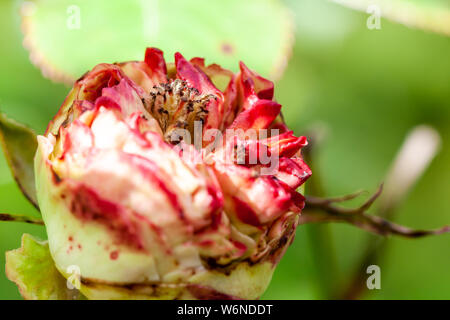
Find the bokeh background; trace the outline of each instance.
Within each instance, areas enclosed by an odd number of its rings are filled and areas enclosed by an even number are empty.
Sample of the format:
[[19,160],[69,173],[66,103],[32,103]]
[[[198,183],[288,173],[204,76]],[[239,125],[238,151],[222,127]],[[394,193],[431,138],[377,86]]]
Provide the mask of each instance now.
[[[283,73],[269,74],[273,61],[264,62],[273,39],[266,31],[258,33],[257,22],[264,26],[259,30],[278,30],[281,22],[264,10],[265,1],[261,1],[261,9],[251,21],[252,25],[240,24],[240,28],[254,30],[252,37],[268,38],[265,47],[251,47],[242,51],[248,66],[276,80],[275,98],[282,104],[287,123],[299,135],[316,132],[319,127],[322,138],[315,146],[313,164],[315,170],[313,179],[319,179],[324,193],[330,196],[340,195],[363,189],[373,192],[384,179],[407,133],[417,125],[426,124],[436,129],[442,139],[440,151],[395,212],[394,221],[414,228],[434,228],[450,223],[450,38],[442,34],[409,27],[381,18],[381,29],[371,30],[367,27],[368,13],[353,10],[325,0],[289,0],[281,3],[290,13],[293,22],[291,40],[295,40],[292,50],[284,49],[285,59],[290,58]],[[301,225],[294,242],[281,262],[263,299],[322,299],[343,297],[358,270],[367,268],[360,263],[369,243],[380,243],[381,239],[347,224]],[[38,68],[31,63],[28,52],[22,43],[20,8],[23,1],[0,0],[0,110],[42,133],[68,92],[69,86],[46,79]],[[391,237],[383,242],[376,263],[381,267],[381,290],[364,290],[355,298],[366,299],[450,299],[450,234],[414,240]],[[37,211],[26,201],[14,183],[2,153],[0,159],[0,212],[38,215]],[[0,266],[5,264],[4,252],[19,247],[22,233],[27,232],[42,238],[46,238],[44,227],[5,222],[0,224]],[[0,270],[0,299],[21,299],[17,287],[7,279],[3,266]],[[203,25],[200,20],[189,25],[187,37],[202,37],[215,32],[214,25]],[[59,39],[53,50],[60,50],[70,66],[73,52],[77,52],[79,43]],[[200,46],[187,44],[176,49],[161,47],[166,53],[174,50],[207,57],[207,62],[214,62],[214,51],[203,54]],[[92,49],[83,58],[84,63],[95,62],[97,49],[103,43],[101,38],[89,42]],[[422,1],[438,3],[448,18],[449,1]],[[185,26],[174,19],[169,23],[181,33],[185,32]],[[196,2],[194,13],[200,17],[209,14]],[[232,10],[222,19],[227,26],[235,20]],[[126,51],[119,38],[128,36],[125,31],[115,40],[123,55]],[[241,56],[230,55],[227,61],[236,65]],[[217,12],[221,12],[224,1],[217,1]],[[107,42],[108,27],[103,25],[103,36]],[[355,200],[347,205],[357,205],[363,200]],[[211,10],[216,4],[211,2],[206,10]],[[48,36],[52,41],[52,30],[48,30]],[[228,33],[227,41],[234,42]],[[172,39],[166,39],[169,47]]]

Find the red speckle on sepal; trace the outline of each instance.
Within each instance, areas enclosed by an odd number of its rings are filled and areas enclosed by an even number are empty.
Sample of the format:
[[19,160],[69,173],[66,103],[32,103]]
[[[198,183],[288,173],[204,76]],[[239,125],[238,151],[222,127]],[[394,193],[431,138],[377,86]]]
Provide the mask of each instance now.
[[110,254],[110,259],[113,260],[117,260],[119,256],[119,253],[116,249],[114,252],[113,250]]

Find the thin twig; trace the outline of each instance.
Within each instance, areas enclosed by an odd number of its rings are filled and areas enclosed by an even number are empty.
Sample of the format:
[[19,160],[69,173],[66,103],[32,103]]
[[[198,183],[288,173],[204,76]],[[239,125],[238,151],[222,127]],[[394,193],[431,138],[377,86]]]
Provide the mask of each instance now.
[[17,215],[0,213],[0,221],[5,221],[20,222],[39,225],[44,225],[44,221],[38,218],[31,217],[24,215]]
[[359,207],[349,209],[336,206],[333,204],[343,199],[348,198],[353,199],[355,194],[338,198],[321,198],[306,196],[306,206],[300,218],[300,224],[328,222],[343,222],[352,224],[362,229],[382,236],[397,235],[409,238],[417,238],[430,235],[436,235],[444,233],[450,233],[450,226],[445,226],[441,228],[433,230],[415,230],[389,221],[380,217],[367,214],[367,211],[382,192],[383,184],[378,189],[364,204]]
[[334,203],[338,203],[347,201],[352,200],[358,197],[364,193],[366,193],[366,191],[362,190],[351,194],[338,197],[325,198],[321,198],[317,197],[309,196],[309,200],[312,202],[328,202],[329,204]]
[[344,196],[332,198],[322,198],[310,196],[306,196],[306,201],[307,205],[306,209],[311,208],[318,208],[337,215],[344,214],[352,215],[353,214],[359,214],[363,213],[369,209],[374,202],[380,195],[384,186],[381,184],[377,191],[364,203],[360,207],[351,209],[341,208],[337,207],[332,204],[336,203],[343,202],[347,200],[351,200],[357,197],[364,192],[361,191],[351,194]]
[[[393,219],[398,207],[406,197],[412,187],[428,167],[430,163],[440,149],[441,141],[439,134],[435,129],[423,125],[419,125],[412,130],[407,136],[396,157],[386,177],[385,190],[382,197],[380,197],[378,206],[375,212],[376,216],[386,219]],[[388,242],[382,238],[377,240],[373,239],[367,243],[362,255],[356,264],[354,272],[350,279],[348,286],[343,286],[342,289],[334,298],[341,299],[358,299],[367,289],[365,282],[367,276],[366,267],[375,264],[379,264],[384,255]],[[448,232],[448,226],[433,232],[435,233]],[[417,234],[421,234],[419,230]]]

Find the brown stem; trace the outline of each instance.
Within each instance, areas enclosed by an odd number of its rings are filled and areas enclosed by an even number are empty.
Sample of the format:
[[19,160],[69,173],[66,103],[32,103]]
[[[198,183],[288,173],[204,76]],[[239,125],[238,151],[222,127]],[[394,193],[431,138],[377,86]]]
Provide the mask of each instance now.
[[306,206],[300,218],[300,224],[326,222],[343,222],[352,224],[362,229],[382,236],[397,235],[409,238],[417,238],[430,235],[436,235],[444,233],[450,233],[450,226],[445,226],[441,228],[433,230],[414,230],[389,221],[380,217],[367,214],[367,211],[382,192],[382,184],[377,191],[362,205],[358,208],[350,209],[338,207],[334,203],[343,201],[341,199],[351,199],[355,197],[355,194],[338,198],[321,198],[306,196]]
[[[421,125],[414,128],[408,135],[399,151],[390,171],[386,178],[386,191],[379,201],[375,217],[365,213],[381,193],[381,188],[361,207],[354,209],[346,209],[334,206],[334,204],[352,199],[361,194],[361,192],[342,197],[323,199],[315,197],[307,197],[307,206],[301,219],[301,223],[327,222],[331,221],[342,222],[353,224],[361,228],[384,236],[393,234],[404,236],[408,238],[416,238],[430,235],[450,232],[450,227],[446,226],[440,229],[428,231],[424,230],[414,230],[386,221],[392,219],[398,206],[408,193],[411,187],[426,169],[440,148],[440,136],[433,128]],[[345,299],[357,299],[365,290],[366,266],[376,263],[381,257],[388,242],[384,237],[377,240],[373,239],[368,242],[361,258],[356,265],[355,272],[348,285],[339,290],[332,298]],[[323,195],[323,193],[312,192],[317,196]],[[317,169],[313,173],[317,176]],[[405,171],[406,166],[409,170]]]
[[0,213],[0,221],[7,221],[20,222],[39,225],[44,225],[44,221],[38,218],[35,218],[23,215],[16,215]]

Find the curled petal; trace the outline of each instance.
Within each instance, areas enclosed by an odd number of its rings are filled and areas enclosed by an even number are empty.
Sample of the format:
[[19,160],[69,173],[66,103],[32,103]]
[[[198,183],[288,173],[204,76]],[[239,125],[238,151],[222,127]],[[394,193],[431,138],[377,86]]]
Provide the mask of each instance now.
[[190,86],[199,90],[203,95],[212,95],[207,105],[207,115],[205,123],[205,129],[215,128],[214,129],[219,128],[221,121],[220,113],[221,105],[224,99],[221,91],[217,89],[204,72],[196,68],[179,53],[175,53],[175,62],[178,78],[187,82]]
[[109,64],[98,64],[93,70],[82,77],[76,83],[75,87],[79,86],[79,90],[77,96],[77,100],[86,100],[90,102],[94,102],[101,94],[104,87],[111,87],[117,85],[124,76],[122,70],[117,66]]
[[250,168],[245,167],[232,164],[220,163],[215,163],[215,171],[219,181],[224,191],[226,201],[225,206],[227,213],[234,215],[237,220],[249,225],[259,227],[276,219],[281,215],[289,210],[299,212],[303,206],[303,197],[285,183],[273,176],[255,176],[255,172]]
[[257,129],[268,128],[280,114],[281,107],[282,106],[272,100],[273,96],[273,83],[251,71],[241,62],[240,67],[241,71],[239,75],[236,79],[238,88],[239,96],[237,100],[237,113],[234,122],[228,127],[232,129],[243,129],[245,130],[250,128]]
[[146,65],[150,68],[151,72],[151,76],[152,80],[156,83],[163,83],[167,82],[167,67],[163,56],[163,52],[159,49],[155,48],[147,48],[145,55],[145,60]]
[[145,109],[141,99],[126,79],[122,79],[116,86],[103,88],[101,97],[98,98],[95,102],[95,106],[98,107],[105,106],[103,107],[109,108],[116,109],[126,117],[134,112],[139,111],[146,115],[146,116],[151,117]]
[[[65,100],[58,112],[49,124],[45,133],[52,133],[53,135],[57,135],[59,128],[67,125],[74,119],[73,110],[73,104],[75,100],[84,101],[91,103],[95,103],[96,99],[101,96],[103,88],[117,85],[125,76],[119,66],[108,64],[99,64],[90,71],[77,80],[73,88]],[[142,89],[133,84],[132,84],[138,92],[143,92]]]
[[207,66],[205,64],[204,58],[195,57],[190,60],[190,63],[207,75],[212,82],[219,90],[224,91],[228,87],[229,83],[233,80],[234,76],[233,72],[227,69],[225,69],[220,66],[216,64],[212,64]]
[[251,90],[259,97],[257,98],[263,99],[272,100],[274,93],[274,86],[273,82],[269,80],[262,77],[256,73],[252,71],[241,61],[240,63],[241,77],[241,83],[251,86]]
[[267,139],[265,142],[271,149],[273,153],[277,153],[281,157],[285,157],[289,158],[297,154],[300,149],[308,144],[306,137],[303,136],[297,137],[294,136],[292,130],[279,135],[276,135],[272,137]]
[[222,96],[220,92],[214,85],[208,77],[204,72],[196,68],[189,62],[178,52],[175,55],[175,62],[177,73],[178,78],[187,81],[189,85],[197,89],[204,94],[212,94],[217,96],[218,98]]
[[284,157],[279,159],[279,167],[275,175],[277,178],[285,183],[291,188],[295,190],[307,180],[311,176],[311,172],[310,168],[306,165],[302,159],[298,158],[291,159]]
[[229,70],[223,68],[217,64],[213,64],[206,66],[203,58],[196,57],[191,59],[190,61],[194,66],[202,71],[210,78],[214,85],[222,91],[224,96],[223,104],[219,104],[219,112],[222,122],[219,128],[222,130],[230,125],[236,115],[236,105],[237,93],[236,78],[238,77]]
[[289,158],[293,156],[298,153],[301,148],[307,145],[307,139],[303,136],[299,137],[295,137],[291,131],[277,135],[273,135],[272,137],[260,140],[252,140],[245,142],[250,145],[252,144],[265,145],[269,149],[271,154],[274,154],[280,157],[285,157]]
[[220,127],[221,130],[228,127],[233,121],[236,115],[237,92],[236,81],[235,83],[236,76],[233,76],[227,87],[224,92],[224,101],[222,110],[222,123]]
[[132,61],[118,64],[126,76],[129,78],[146,92],[150,91],[153,86],[160,83],[158,79],[152,78],[150,69],[146,63],[141,61]]
[[236,118],[233,122],[229,127],[229,129],[235,129],[233,130],[241,129],[245,130],[250,129],[255,129],[255,130],[268,128],[269,126],[274,120],[278,115],[281,109],[281,105],[273,101],[267,100],[257,100],[252,106],[238,114]]

